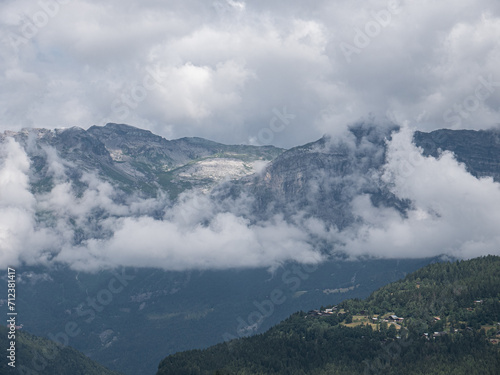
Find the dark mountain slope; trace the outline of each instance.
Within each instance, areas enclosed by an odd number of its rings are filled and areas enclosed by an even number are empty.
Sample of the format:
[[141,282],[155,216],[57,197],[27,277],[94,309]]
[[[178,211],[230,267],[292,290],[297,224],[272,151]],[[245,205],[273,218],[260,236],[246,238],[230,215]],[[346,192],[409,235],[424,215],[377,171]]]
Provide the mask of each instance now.
[[[52,375],[119,375],[119,373],[110,370],[95,362],[76,350],[70,347],[63,347],[49,340],[29,334],[29,333],[18,330],[15,333],[15,347],[16,349],[15,368],[8,365],[10,361],[5,354],[0,357],[0,374],[11,374]],[[4,353],[8,353],[5,349],[10,349],[10,341],[8,338],[8,328],[2,325],[0,328],[0,346],[4,349]]]

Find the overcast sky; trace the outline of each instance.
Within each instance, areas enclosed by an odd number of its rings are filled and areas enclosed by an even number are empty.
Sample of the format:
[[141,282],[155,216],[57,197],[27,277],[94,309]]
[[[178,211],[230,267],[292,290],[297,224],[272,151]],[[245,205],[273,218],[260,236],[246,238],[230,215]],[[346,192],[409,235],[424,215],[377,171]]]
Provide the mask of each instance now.
[[102,125],[108,122],[121,122],[148,129],[167,138],[199,136],[227,143],[269,143],[289,147],[317,139],[325,133],[335,133],[346,124],[371,114],[427,130],[438,128],[488,128],[500,122],[500,4],[497,0],[381,1],[334,0],[326,1],[245,1],[222,0],[209,1],[109,0],[2,0],[0,4],[0,130],[28,127],[60,127]]

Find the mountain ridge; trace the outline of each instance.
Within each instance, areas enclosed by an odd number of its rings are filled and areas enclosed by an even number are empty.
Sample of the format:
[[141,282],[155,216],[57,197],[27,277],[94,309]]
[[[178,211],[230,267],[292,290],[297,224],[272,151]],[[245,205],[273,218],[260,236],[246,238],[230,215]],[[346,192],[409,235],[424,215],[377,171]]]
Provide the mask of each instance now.
[[204,158],[222,164],[230,164],[227,175],[232,178],[247,174],[253,169],[252,163],[259,161],[267,161],[272,159],[283,150],[270,146],[226,145],[196,137],[190,138],[186,137],[175,140],[168,140],[149,131],[123,124],[110,123],[101,127],[93,125],[87,130],[77,127],[53,130],[41,129],[25,129],[19,132],[5,131],[0,138],[13,137],[24,145],[35,167],[34,174],[40,180],[51,179],[47,174],[47,157],[41,148],[51,146],[55,148],[61,158],[73,164],[68,166],[73,179],[81,175],[82,171],[95,171],[102,177],[128,192],[139,190],[149,196],[155,196],[159,188],[172,192],[172,197],[177,197],[177,192],[193,187],[203,186],[210,187],[222,180],[218,177],[202,179],[179,177],[175,170],[183,167],[189,169],[198,166],[203,169]]
[[[4,142],[13,162],[22,161],[17,175],[23,184],[9,191],[15,193],[17,189],[31,199],[20,201],[17,212],[33,229],[17,236],[15,241],[47,233],[58,240],[42,246],[32,242],[12,252],[21,254],[19,269],[43,278],[43,282],[23,285],[25,325],[34,328],[39,336],[64,329],[63,322],[77,318],[78,307],[89,295],[97,295],[114,276],[112,269],[103,270],[99,267],[135,267],[139,264],[137,280],[103,312],[92,325],[82,323],[82,336],[74,339],[73,346],[108,366],[130,374],[141,371],[131,355],[122,363],[116,363],[122,351],[140,353],[148,369],[154,368],[162,356],[180,350],[204,347],[222,340],[223,334],[238,335],[239,318],[246,320],[249,333],[260,333],[298,309],[310,309],[339,298],[364,297],[377,286],[395,280],[444,253],[452,256],[461,253],[433,243],[411,251],[412,244],[433,236],[419,234],[409,242],[376,252],[369,243],[362,243],[365,234],[375,227],[390,247],[400,238],[391,236],[391,219],[398,225],[416,216],[415,226],[427,219],[432,230],[438,223],[442,212],[453,218],[468,215],[424,204],[416,212],[414,201],[394,191],[392,181],[384,179],[391,144],[404,131],[362,123],[351,127],[342,137],[327,137],[286,151],[269,146],[225,146],[199,138],[185,138],[169,141],[146,131],[127,126],[96,127],[90,132],[80,129],[26,131],[22,134],[7,132],[0,135],[2,140],[11,133],[20,143]],[[499,143],[493,132],[459,132],[443,130],[416,136],[417,140],[403,151],[410,150],[421,162],[452,169],[474,187],[488,186],[479,201],[489,213],[491,205],[483,200],[496,191],[497,168],[500,164]],[[283,290],[288,302],[275,309],[275,314],[256,326],[246,316],[255,310],[254,302],[265,301],[276,287]],[[315,273],[299,279],[301,288],[293,291],[288,284],[298,262],[313,251],[322,261]],[[132,315],[150,322],[151,345],[141,347],[132,340],[143,328],[128,325]],[[486,236],[497,233],[496,216],[491,216],[490,225],[478,224]],[[224,250],[208,247],[207,233],[211,239],[223,239]],[[360,248],[351,253],[344,244],[353,238],[360,239]],[[482,237],[468,234],[466,226],[451,233],[468,235],[482,247]],[[179,331],[195,326],[201,337],[189,337]],[[242,251],[248,256],[263,260],[252,264],[238,260]],[[121,131],[140,132],[142,137],[114,135]],[[412,184],[429,190],[428,185],[413,177]],[[448,196],[448,183],[445,179],[439,192]],[[75,257],[79,265],[96,267],[72,270]],[[47,266],[26,265],[39,259]],[[217,264],[218,271],[207,269],[206,264]],[[169,155],[173,155],[181,164],[173,165]],[[468,142],[474,145],[470,150],[462,146]],[[438,137],[441,132],[450,132],[448,137]],[[415,144],[430,156],[421,155]],[[390,220],[384,233],[385,217]],[[11,229],[15,234],[19,227],[12,225]],[[18,166],[12,163],[0,167]]]

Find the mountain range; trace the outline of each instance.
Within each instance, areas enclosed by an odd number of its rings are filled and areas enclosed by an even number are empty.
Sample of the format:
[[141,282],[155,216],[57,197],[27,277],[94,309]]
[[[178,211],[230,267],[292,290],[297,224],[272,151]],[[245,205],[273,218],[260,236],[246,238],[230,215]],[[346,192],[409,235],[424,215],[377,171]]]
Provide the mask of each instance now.
[[[171,141],[145,130],[122,124],[111,123],[101,127],[93,126],[86,130],[75,127],[67,129],[28,129],[18,132],[5,131],[0,138],[13,137],[25,147],[32,164],[31,184],[34,191],[47,192],[54,186],[45,149],[51,146],[66,163],[66,173],[70,179],[77,180],[84,171],[92,171],[127,193],[138,192],[152,197],[160,190],[166,191],[172,200],[185,190],[194,189],[215,194],[220,198],[237,195],[246,192],[255,198],[253,210],[260,217],[278,212],[291,216],[299,210],[344,228],[354,221],[350,204],[356,196],[368,193],[373,204],[395,207],[402,212],[410,203],[397,198],[375,172],[380,170],[386,161],[387,142],[399,127],[394,125],[380,126],[362,123],[351,126],[346,136],[335,139],[328,135],[315,142],[285,150],[271,146],[226,145],[199,138],[183,138]],[[477,178],[490,177],[500,182],[500,130],[496,129],[478,131],[441,129],[428,133],[417,131],[413,133],[413,142],[427,156],[437,157],[444,151],[452,152],[457,161],[464,164],[468,172]]]
[[[162,357],[179,351],[205,348],[223,341],[264,332],[298,310],[307,310],[353,298],[364,298],[379,287],[402,278],[424,265],[468,254],[462,244],[480,244],[472,249],[488,249],[496,244],[483,244],[466,229],[476,222],[478,239],[486,240],[495,233],[495,217],[483,226],[481,209],[493,209],[496,198],[480,191],[467,207],[469,191],[451,194],[458,184],[454,176],[494,193],[500,178],[500,131],[438,130],[431,132],[408,132],[408,141],[401,140],[405,130],[395,125],[354,124],[341,136],[325,136],[317,141],[286,150],[271,146],[225,145],[199,138],[165,139],[149,131],[122,124],[51,130],[31,129],[0,134],[3,176],[16,176],[5,183],[6,198],[1,202],[2,216],[19,218],[2,223],[15,235],[16,241],[2,240],[3,261],[19,268],[19,306],[26,331],[49,338],[65,331],[67,322],[76,322],[81,331],[68,344],[113,370],[128,374],[153,373]],[[414,227],[417,234],[412,241],[390,236],[399,229],[405,234]],[[444,178],[441,195],[428,197],[440,175]],[[266,311],[267,301],[278,293],[283,302]],[[110,293],[110,285],[124,279],[120,293]],[[458,195],[466,213],[455,214]],[[422,242],[434,240],[433,228],[444,237],[441,242]],[[423,181],[427,172],[437,173],[431,179]],[[377,234],[382,237],[381,245],[371,238]],[[0,300],[0,308],[6,309],[5,300]]]

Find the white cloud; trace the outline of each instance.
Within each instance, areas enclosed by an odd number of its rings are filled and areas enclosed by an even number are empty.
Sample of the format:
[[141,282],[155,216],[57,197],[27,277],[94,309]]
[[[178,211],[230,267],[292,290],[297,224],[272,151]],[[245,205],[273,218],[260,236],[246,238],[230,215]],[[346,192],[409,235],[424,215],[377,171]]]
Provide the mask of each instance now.
[[44,262],[50,247],[58,245],[59,241],[51,232],[44,229],[36,229],[36,200],[29,190],[29,180],[27,175],[29,168],[29,160],[21,146],[12,139],[8,139],[1,145],[0,152],[0,262],[4,267],[16,265],[21,260],[29,264]]
[[[248,197],[241,197],[221,207],[201,193],[189,192],[183,193],[175,205],[171,206],[165,196],[160,194],[156,199],[143,199],[133,196],[124,198],[108,183],[102,181],[93,174],[84,173],[79,182],[86,187],[80,194],[76,194],[72,183],[65,178],[65,164],[52,149],[44,148],[55,183],[50,192],[33,195],[30,191],[29,178],[29,159],[20,145],[10,138],[2,145],[0,176],[0,266],[14,266],[24,262],[28,264],[46,264],[50,262],[60,262],[80,270],[92,271],[100,268],[123,266],[156,267],[172,270],[244,267],[275,267],[285,261],[292,260],[309,263],[321,261],[322,257],[310,244],[308,233],[276,216],[264,222],[252,223],[243,215],[248,213]],[[163,218],[153,218],[156,212],[163,212]]]
[[[108,183],[89,173],[84,173],[77,184],[84,187],[78,195],[66,176],[68,163],[60,159],[54,150],[47,148],[41,150],[47,157],[54,184],[50,192],[33,194],[30,190],[29,159],[21,146],[9,137],[1,146],[0,165],[0,266],[15,266],[21,263],[31,264],[64,263],[76,269],[90,271],[105,267],[127,266],[156,267],[172,270],[197,269],[220,269],[238,267],[275,267],[286,261],[319,262],[326,258],[318,249],[342,250],[353,258],[358,256],[418,258],[445,254],[461,258],[467,258],[488,254],[500,254],[500,185],[489,178],[476,179],[447,151],[438,158],[424,157],[412,142],[412,131],[404,127],[388,144],[387,160],[379,176],[348,176],[344,182],[354,190],[345,192],[345,200],[353,198],[352,211],[360,220],[340,231],[330,224],[298,211],[288,222],[280,215],[258,220],[250,214],[253,198],[244,194],[237,198],[218,201],[195,191],[184,192],[173,205],[162,193],[155,199],[142,199],[136,196],[123,196]],[[399,199],[410,199],[412,205],[405,218],[393,208],[374,207],[368,195],[354,196],[370,178],[381,179]],[[366,141],[355,148],[351,138],[330,140],[350,146],[361,153],[373,145]],[[311,199],[314,200],[314,182],[326,188],[332,183],[326,175],[318,174],[317,180],[311,182]]]
[[123,266],[159,267],[172,270],[197,269],[220,269],[238,267],[269,267],[276,266],[287,260],[294,260],[308,263],[321,261],[322,257],[307,245],[307,234],[278,218],[270,222],[251,226],[247,220],[229,213],[219,213],[205,226],[200,223],[194,227],[183,227],[181,223],[170,220],[155,220],[149,217],[123,218],[112,224],[116,229],[110,240],[88,240],[84,247],[69,247],[62,250],[55,260],[70,263],[74,268],[90,269],[100,266],[116,266],[118,261]]
[[[500,83],[499,57],[500,5],[495,0],[401,1],[395,9],[388,0],[360,1],[321,1],[306,5],[302,2],[255,1],[251,2],[220,0],[211,3],[197,0],[164,2],[131,0],[99,2],[92,0],[76,0],[57,5],[59,0],[45,0],[52,10],[40,6],[39,2],[20,0],[0,2],[0,26],[2,46],[0,50],[0,109],[0,128],[76,126],[102,125],[105,121],[128,122],[168,137],[201,136],[229,143],[243,143],[255,138],[273,117],[273,109],[285,107],[298,117],[286,129],[275,136],[273,142],[281,146],[292,146],[316,139],[370,113],[383,117],[387,111],[400,122],[409,121],[425,131],[440,127],[485,128],[499,122],[500,85],[474,111],[467,111],[455,121],[445,114],[474,94],[481,75]],[[142,85],[149,71],[156,71],[165,81],[147,90],[145,97],[133,102],[125,116],[112,105]],[[340,45],[345,42],[355,46],[356,30],[371,33],[368,42],[347,61]],[[13,35],[25,38],[14,48],[11,40]],[[388,22],[382,20],[393,9]],[[35,24],[28,36],[30,22]]]
[[373,207],[367,196],[359,196],[354,203],[354,212],[363,219],[363,225],[345,234],[345,250],[353,256],[364,254],[386,257],[411,257],[415,258],[445,254],[463,258],[469,258],[489,254],[500,254],[500,185],[491,178],[478,179],[467,172],[465,166],[457,162],[451,153],[445,152],[437,159],[430,157],[424,157],[411,141],[412,133],[408,128],[393,136],[389,144],[388,159],[382,179],[392,185],[392,190],[400,199],[411,199],[412,207],[406,218],[394,210],[388,208],[382,209]]

